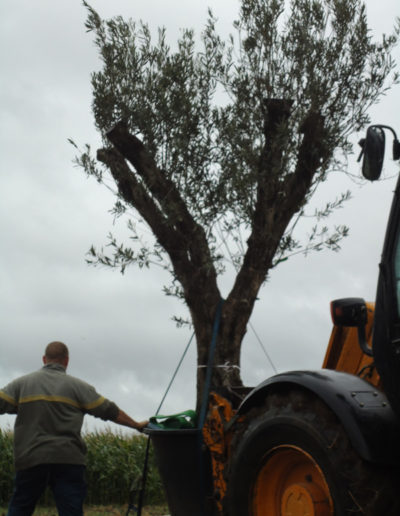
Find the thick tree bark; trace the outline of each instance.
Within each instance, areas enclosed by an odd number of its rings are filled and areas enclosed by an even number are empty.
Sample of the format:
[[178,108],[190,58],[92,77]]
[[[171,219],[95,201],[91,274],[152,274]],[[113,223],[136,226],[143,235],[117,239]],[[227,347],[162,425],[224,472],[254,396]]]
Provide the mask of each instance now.
[[[220,299],[220,294],[217,284],[217,277],[204,229],[193,219],[175,186],[166,176],[165,172],[158,168],[140,141],[128,132],[127,126],[120,122],[108,134],[108,138],[115,148],[109,149],[100,149],[97,155],[98,159],[107,165],[118,187],[119,193],[125,202],[135,207],[150,227],[159,243],[169,255],[176,277],[182,285],[186,302],[189,308],[196,336],[199,366],[208,363],[208,350],[212,334],[212,328],[217,306]],[[198,401],[201,396],[204,377],[202,368],[199,368],[198,383]],[[134,167],[136,174],[128,167],[127,160]]]
[[[266,102],[265,119],[265,148],[260,158],[257,197],[247,250],[232,289],[223,305],[212,377],[212,387],[221,390],[228,396],[233,387],[243,386],[240,375],[240,356],[241,344],[260,288],[265,280],[280,241],[293,215],[300,209],[304,198],[311,186],[314,175],[323,161],[328,157],[325,152],[323,119],[318,113],[310,112],[301,129],[303,135],[295,171],[282,180],[281,159],[284,150],[277,140],[285,125],[289,124],[291,102],[275,99]],[[201,401],[214,320],[220,297],[215,269],[204,229],[193,218],[175,185],[156,164],[138,138],[130,134],[126,125],[120,122],[107,135],[114,148],[99,149],[97,156],[109,168],[124,201],[136,208],[150,227],[159,243],[169,255],[176,277],[182,285],[185,299],[190,311],[196,336],[198,356],[197,395],[198,406]],[[128,162],[133,166],[134,171],[129,167]]]

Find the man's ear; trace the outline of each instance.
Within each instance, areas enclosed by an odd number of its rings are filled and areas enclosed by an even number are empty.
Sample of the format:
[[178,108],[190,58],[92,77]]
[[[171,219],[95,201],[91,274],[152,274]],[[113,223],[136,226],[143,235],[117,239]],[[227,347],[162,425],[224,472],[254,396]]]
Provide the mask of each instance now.
[[47,360],[45,354],[42,358],[43,364],[46,364],[47,362]]

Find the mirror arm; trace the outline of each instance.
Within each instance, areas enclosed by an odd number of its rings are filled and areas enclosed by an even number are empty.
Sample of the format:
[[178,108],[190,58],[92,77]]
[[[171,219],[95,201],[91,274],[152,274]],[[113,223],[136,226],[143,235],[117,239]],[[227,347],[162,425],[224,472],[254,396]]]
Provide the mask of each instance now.
[[392,127],[385,125],[378,124],[374,124],[374,125],[370,127],[376,127],[382,129],[387,129],[391,131],[393,135],[395,140],[397,141],[397,137],[396,133]]
[[360,347],[363,353],[367,355],[372,357],[373,355],[372,349],[368,346],[366,338],[365,325],[360,325],[357,327],[358,331],[358,339]]
[[357,160],[357,163],[360,162],[365,151],[365,145],[366,139],[364,138],[358,141],[359,145],[361,148],[361,150]]

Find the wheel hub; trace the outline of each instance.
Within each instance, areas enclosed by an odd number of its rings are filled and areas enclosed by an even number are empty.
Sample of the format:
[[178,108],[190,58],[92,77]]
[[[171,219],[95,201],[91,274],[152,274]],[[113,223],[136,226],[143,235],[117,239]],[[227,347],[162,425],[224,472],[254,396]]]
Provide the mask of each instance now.
[[326,497],[322,489],[317,485],[312,482],[306,482],[308,483],[294,484],[288,487],[283,493],[282,498],[281,512],[282,516],[326,516],[330,514],[329,507],[326,501]]
[[322,471],[312,456],[302,449],[290,444],[277,446],[266,456],[264,465],[259,472],[255,481],[252,504],[253,508],[252,516],[333,516],[334,512],[333,503],[328,484]]

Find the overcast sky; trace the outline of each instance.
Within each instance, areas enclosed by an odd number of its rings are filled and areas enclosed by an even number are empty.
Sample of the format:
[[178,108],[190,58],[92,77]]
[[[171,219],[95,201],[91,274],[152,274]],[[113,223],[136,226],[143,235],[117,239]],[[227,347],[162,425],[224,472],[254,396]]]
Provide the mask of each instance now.
[[[52,340],[62,340],[69,346],[71,356],[69,372],[87,381],[137,419],[146,418],[154,413],[190,335],[190,330],[176,328],[170,317],[175,314],[184,315],[186,310],[179,302],[162,294],[161,286],[169,281],[162,271],[129,268],[123,277],[118,271],[89,267],[85,262],[85,255],[91,245],[102,246],[110,229],[114,230],[109,212],[113,205],[113,195],[73,166],[74,150],[66,139],[72,138],[79,144],[100,145],[92,123],[90,75],[99,65],[91,34],[84,32],[85,10],[79,0],[0,0],[0,149],[0,209],[1,241],[0,268],[0,388],[15,377],[40,367],[44,346]],[[329,301],[338,297],[359,296],[374,301],[379,260],[392,193],[399,168],[387,157],[385,164],[385,182],[361,185],[342,174],[335,174],[318,194],[321,203],[350,188],[353,198],[331,222],[348,224],[351,231],[339,254],[327,252],[295,257],[275,270],[260,294],[251,322],[279,371],[320,368],[331,330]],[[228,34],[239,4],[233,0],[193,0],[189,2],[162,0],[91,0],[91,4],[103,18],[118,15],[148,21],[152,29],[165,24],[170,42],[177,40],[180,27],[193,27],[200,32],[210,5],[219,19],[220,32]],[[162,410],[168,413],[194,407],[196,366],[194,344]],[[253,332],[249,330],[243,347],[242,376],[247,385],[254,385],[274,373]],[[397,0],[367,0],[371,28],[375,33],[390,32],[396,16],[400,14]],[[371,112],[372,122],[390,124],[400,133],[400,90],[397,86]],[[353,154],[349,159],[349,171],[359,176],[360,168]],[[0,427],[12,423],[12,418],[2,417]],[[400,63],[398,48],[394,57]]]

